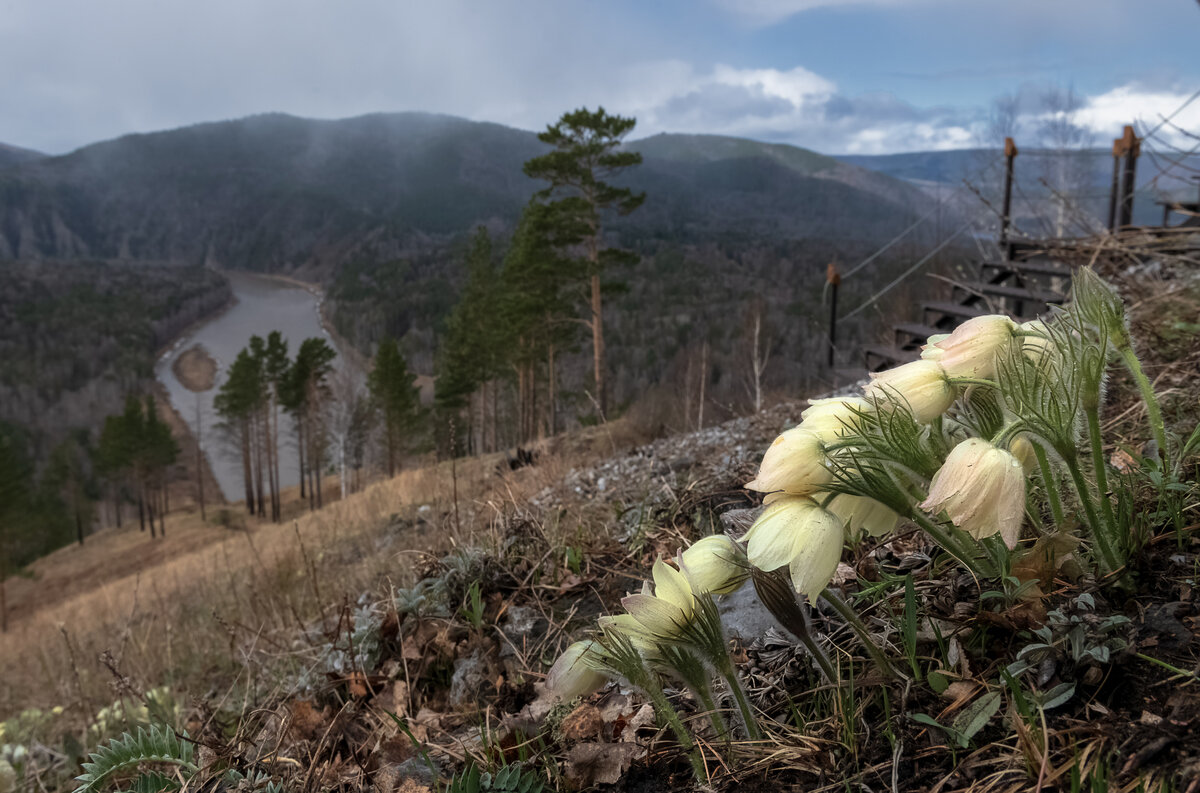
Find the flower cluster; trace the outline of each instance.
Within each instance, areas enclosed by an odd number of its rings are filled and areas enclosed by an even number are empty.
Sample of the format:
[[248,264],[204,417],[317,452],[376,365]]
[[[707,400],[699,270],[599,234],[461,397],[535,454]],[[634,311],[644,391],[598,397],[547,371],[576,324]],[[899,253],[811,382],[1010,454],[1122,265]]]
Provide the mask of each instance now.
[[1120,571],[1139,539],[1118,521],[1112,501],[1098,413],[1107,368],[1115,351],[1138,383],[1165,471],[1170,454],[1156,397],[1130,345],[1122,304],[1112,289],[1085,267],[1075,276],[1072,304],[1048,318],[1019,324],[1001,314],[972,318],[951,332],[930,337],[918,360],[872,375],[862,395],[813,400],[798,425],[781,433],[765,452],[756,476],[745,487],[763,494],[764,510],[740,543],[724,536],[705,537],[678,555],[673,564],[657,559],[650,582],[621,601],[626,612],[601,618],[594,638],[571,645],[550,671],[547,688],[565,698],[583,695],[618,677],[643,690],[686,748],[692,745],[659,684],[661,675],[684,682],[710,713],[718,735],[728,735],[708,689],[712,672],[723,677],[737,701],[748,736],[755,737],[754,719],[729,656],[714,597],[735,591],[749,579],[766,607],[803,642],[827,679],[834,683],[836,672],[809,631],[799,594],[812,601],[821,596],[854,628],[885,677],[894,672],[850,607],[827,588],[847,544],[868,536],[883,541],[905,521],[914,523],[975,576],[1008,586],[1027,513],[1039,519],[1041,535],[1062,533],[1099,578]]
[[[998,533],[1010,549],[1018,542],[1025,503],[1025,460],[1032,454],[1027,438],[1012,433],[1005,439],[1009,446],[970,436],[966,426],[942,420],[968,390],[986,386],[985,379],[996,377],[1001,362],[1014,348],[1036,357],[1045,354],[1051,343],[1038,328],[1019,326],[1006,316],[991,315],[972,318],[950,333],[930,337],[918,360],[872,375],[864,396],[817,400],[802,414],[800,424],[780,435],[764,455],[757,477],[745,486],[765,494],[766,509],[747,535],[749,563],[766,570],[788,567],[795,590],[813,600],[823,591],[837,567],[844,543],[864,534],[881,539],[894,531],[903,517],[916,518],[920,509],[935,515],[944,514],[955,528],[979,541]],[[928,482],[919,475],[930,449],[950,448]],[[908,497],[916,488],[925,490],[924,499]],[[869,467],[874,477],[863,476]]]

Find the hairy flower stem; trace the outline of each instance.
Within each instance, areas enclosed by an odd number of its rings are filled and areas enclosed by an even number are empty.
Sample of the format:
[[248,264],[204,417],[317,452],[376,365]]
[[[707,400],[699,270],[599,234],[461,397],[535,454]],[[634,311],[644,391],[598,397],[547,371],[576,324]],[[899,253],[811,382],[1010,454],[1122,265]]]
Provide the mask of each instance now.
[[1088,484],[1079,467],[1077,452],[1072,448],[1066,450],[1068,454],[1062,454],[1062,450],[1058,450],[1070,474],[1082,507],[1093,534],[1104,565],[1109,573],[1121,567],[1109,544],[1107,535],[1098,517],[1090,492]]
[[694,688],[693,692],[706,710],[715,731],[718,736],[728,744],[731,740],[730,730],[708,687]]
[[875,642],[866,627],[852,607],[830,589],[823,589],[822,595],[851,627],[857,635],[875,664],[883,676],[888,679],[895,679],[898,675],[894,668],[885,655]]
[[1064,524],[1064,515],[1060,496],[1058,492],[1058,483],[1045,451],[1039,442],[1031,442],[1041,473],[1055,524],[1061,532]]
[[676,711],[662,691],[654,686],[650,686],[643,690],[650,700],[653,708],[660,719],[668,725],[676,735],[676,739],[687,754],[697,780],[703,784],[708,780],[707,772],[699,752]]
[[1109,495],[1107,468],[1103,450],[1103,441],[1100,427],[1098,405],[1087,403],[1085,408],[1091,451],[1103,521],[1109,544],[1115,552],[1119,549],[1120,541],[1116,519]]
[[985,579],[994,577],[994,571],[984,568],[975,553],[950,531],[946,530],[929,519],[916,508],[912,512],[912,519],[944,549],[952,555],[973,573],[976,577]]
[[1164,473],[1168,470],[1168,449],[1165,431],[1165,426],[1158,400],[1152,385],[1142,369],[1141,364],[1126,335],[1114,339],[1114,344],[1117,348],[1126,367],[1133,376],[1146,406],[1150,426],[1159,450],[1162,462],[1162,469]]
[[759,740],[762,736],[736,670],[727,655],[725,661],[718,670],[727,682],[738,706],[748,738],[752,740]]

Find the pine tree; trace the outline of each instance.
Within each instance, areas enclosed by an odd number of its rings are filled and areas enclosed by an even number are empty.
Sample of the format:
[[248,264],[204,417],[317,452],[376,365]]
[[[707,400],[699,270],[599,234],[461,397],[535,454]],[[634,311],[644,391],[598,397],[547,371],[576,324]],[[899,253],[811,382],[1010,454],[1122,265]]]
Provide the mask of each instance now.
[[224,429],[241,455],[246,509],[250,515],[263,514],[261,479],[256,482],[254,457],[255,423],[265,396],[261,358],[256,358],[248,348],[243,348],[236,357],[214,400],[214,408],[223,421]]
[[581,280],[576,261],[561,253],[581,239],[586,230],[573,214],[560,212],[557,205],[532,201],[525,208],[505,258],[502,274],[501,311],[515,344],[508,353],[517,376],[519,435],[522,441],[528,441],[537,434],[538,372],[544,361],[546,385],[546,431],[552,435],[557,431],[557,386],[556,353],[576,338],[579,322],[574,309],[577,302],[568,291],[568,286]]
[[[497,447],[497,425],[498,379],[503,374],[511,337],[502,313],[501,281],[494,260],[491,239],[481,226],[473,236],[467,258],[468,277],[460,300],[447,320],[446,329],[439,348],[437,365],[438,375],[435,402],[441,412],[453,414],[465,409],[467,416],[466,436],[476,450],[483,450],[487,436],[487,398],[490,385],[492,398],[491,448]],[[474,395],[480,391],[480,424],[475,424]]]
[[550,182],[549,186],[538,193],[539,199],[556,205],[563,216],[572,218],[587,228],[582,241],[585,249],[584,261],[590,289],[590,324],[593,344],[593,373],[597,400],[602,414],[607,412],[607,396],[604,345],[601,278],[605,264],[631,260],[628,252],[603,247],[602,213],[609,211],[625,216],[644,203],[645,194],[610,185],[603,180],[643,161],[640,153],[620,150],[621,142],[634,128],[637,120],[609,114],[601,107],[594,112],[584,108],[566,113],[538,137],[541,141],[554,147],[554,151],[527,161],[524,167],[525,175]]
[[420,418],[419,390],[415,385],[416,375],[411,373],[395,339],[387,337],[380,342],[368,380],[368,386],[373,402],[383,419],[385,448],[389,478],[395,475],[398,458]]
[[308,478],[307,495],[311,509],[322,505],[320,478],[326,441],[323,419],[323,407],[328,391],[328,380],[337,352],[322,338],[312,337],[303,341],[297,352],[297,356],[283,380],[282,405],[292,415],[296,431],[303,498],[303,482]]

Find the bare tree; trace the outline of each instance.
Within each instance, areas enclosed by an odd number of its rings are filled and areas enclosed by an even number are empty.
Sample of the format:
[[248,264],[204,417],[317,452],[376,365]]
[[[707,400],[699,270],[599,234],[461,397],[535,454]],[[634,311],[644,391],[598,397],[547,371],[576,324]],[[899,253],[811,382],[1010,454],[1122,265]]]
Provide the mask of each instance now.
[[335,370],[330,380],[329,399],[325,402],[326,424],[338,467],[341,499],[345,499],[348,491],[348,466],[353,466],[356,458],[354,447],[355,435],[363,414],[362,405],[368,399],[364,380],[349,364]]
[[1054,233],[1060,237],[1065,234],[1068,211],[1080,212],[1079,202],[1074,200],[1087,186],[1089,174],[1088,158],[1082,155],[1092,142],[1092,135],[1080,122],[1079,113],[1083,106],[1083,99],[1070,84],[1065,89],[1061,86],[1050,86],[1043,90],[1039,98],[1041,117],[1039,132],[1042,144],[1048,152],[1043,175],[1051,192],[1050,200],[1055,209]]
[[763,405],[763,379],[773,351],[773,338],[766,322],[767,305],[760,296],[751,302],[747,313],[746,330],[746,339],[749,349],[744,359],[747,363],[747,369],[743,379],[745,388],[755,413],[761,412]]

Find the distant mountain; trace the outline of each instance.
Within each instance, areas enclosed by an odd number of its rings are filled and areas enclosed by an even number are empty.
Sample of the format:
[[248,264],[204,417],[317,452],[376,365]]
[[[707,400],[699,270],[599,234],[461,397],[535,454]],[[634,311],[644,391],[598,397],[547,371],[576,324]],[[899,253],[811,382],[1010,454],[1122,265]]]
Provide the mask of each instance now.
[[46,156],[40,152],[0,143],[0,169],[10,166],[42,158]]
[[[546,150],[533,133],[493,124],[419,113],[399,113],[324,122],[274,114],[125,137],[88,146],[67,155],[31,160],[0,172],[0,259],[91,258],[215,263],[236,268],[330,272],[349,259],[387,259],[426,249],[482,223],[497,229],[511,227],[523,205],[541,184],[523,176],[522,162]],[[645,155],[645,164],[621,179],[653,198],[617,229],[642,239],[752,237],[765,240],[883,236],[911,216],[922,194],[904,182],[799,148],[711,136],[659,135],[630,144]]]

